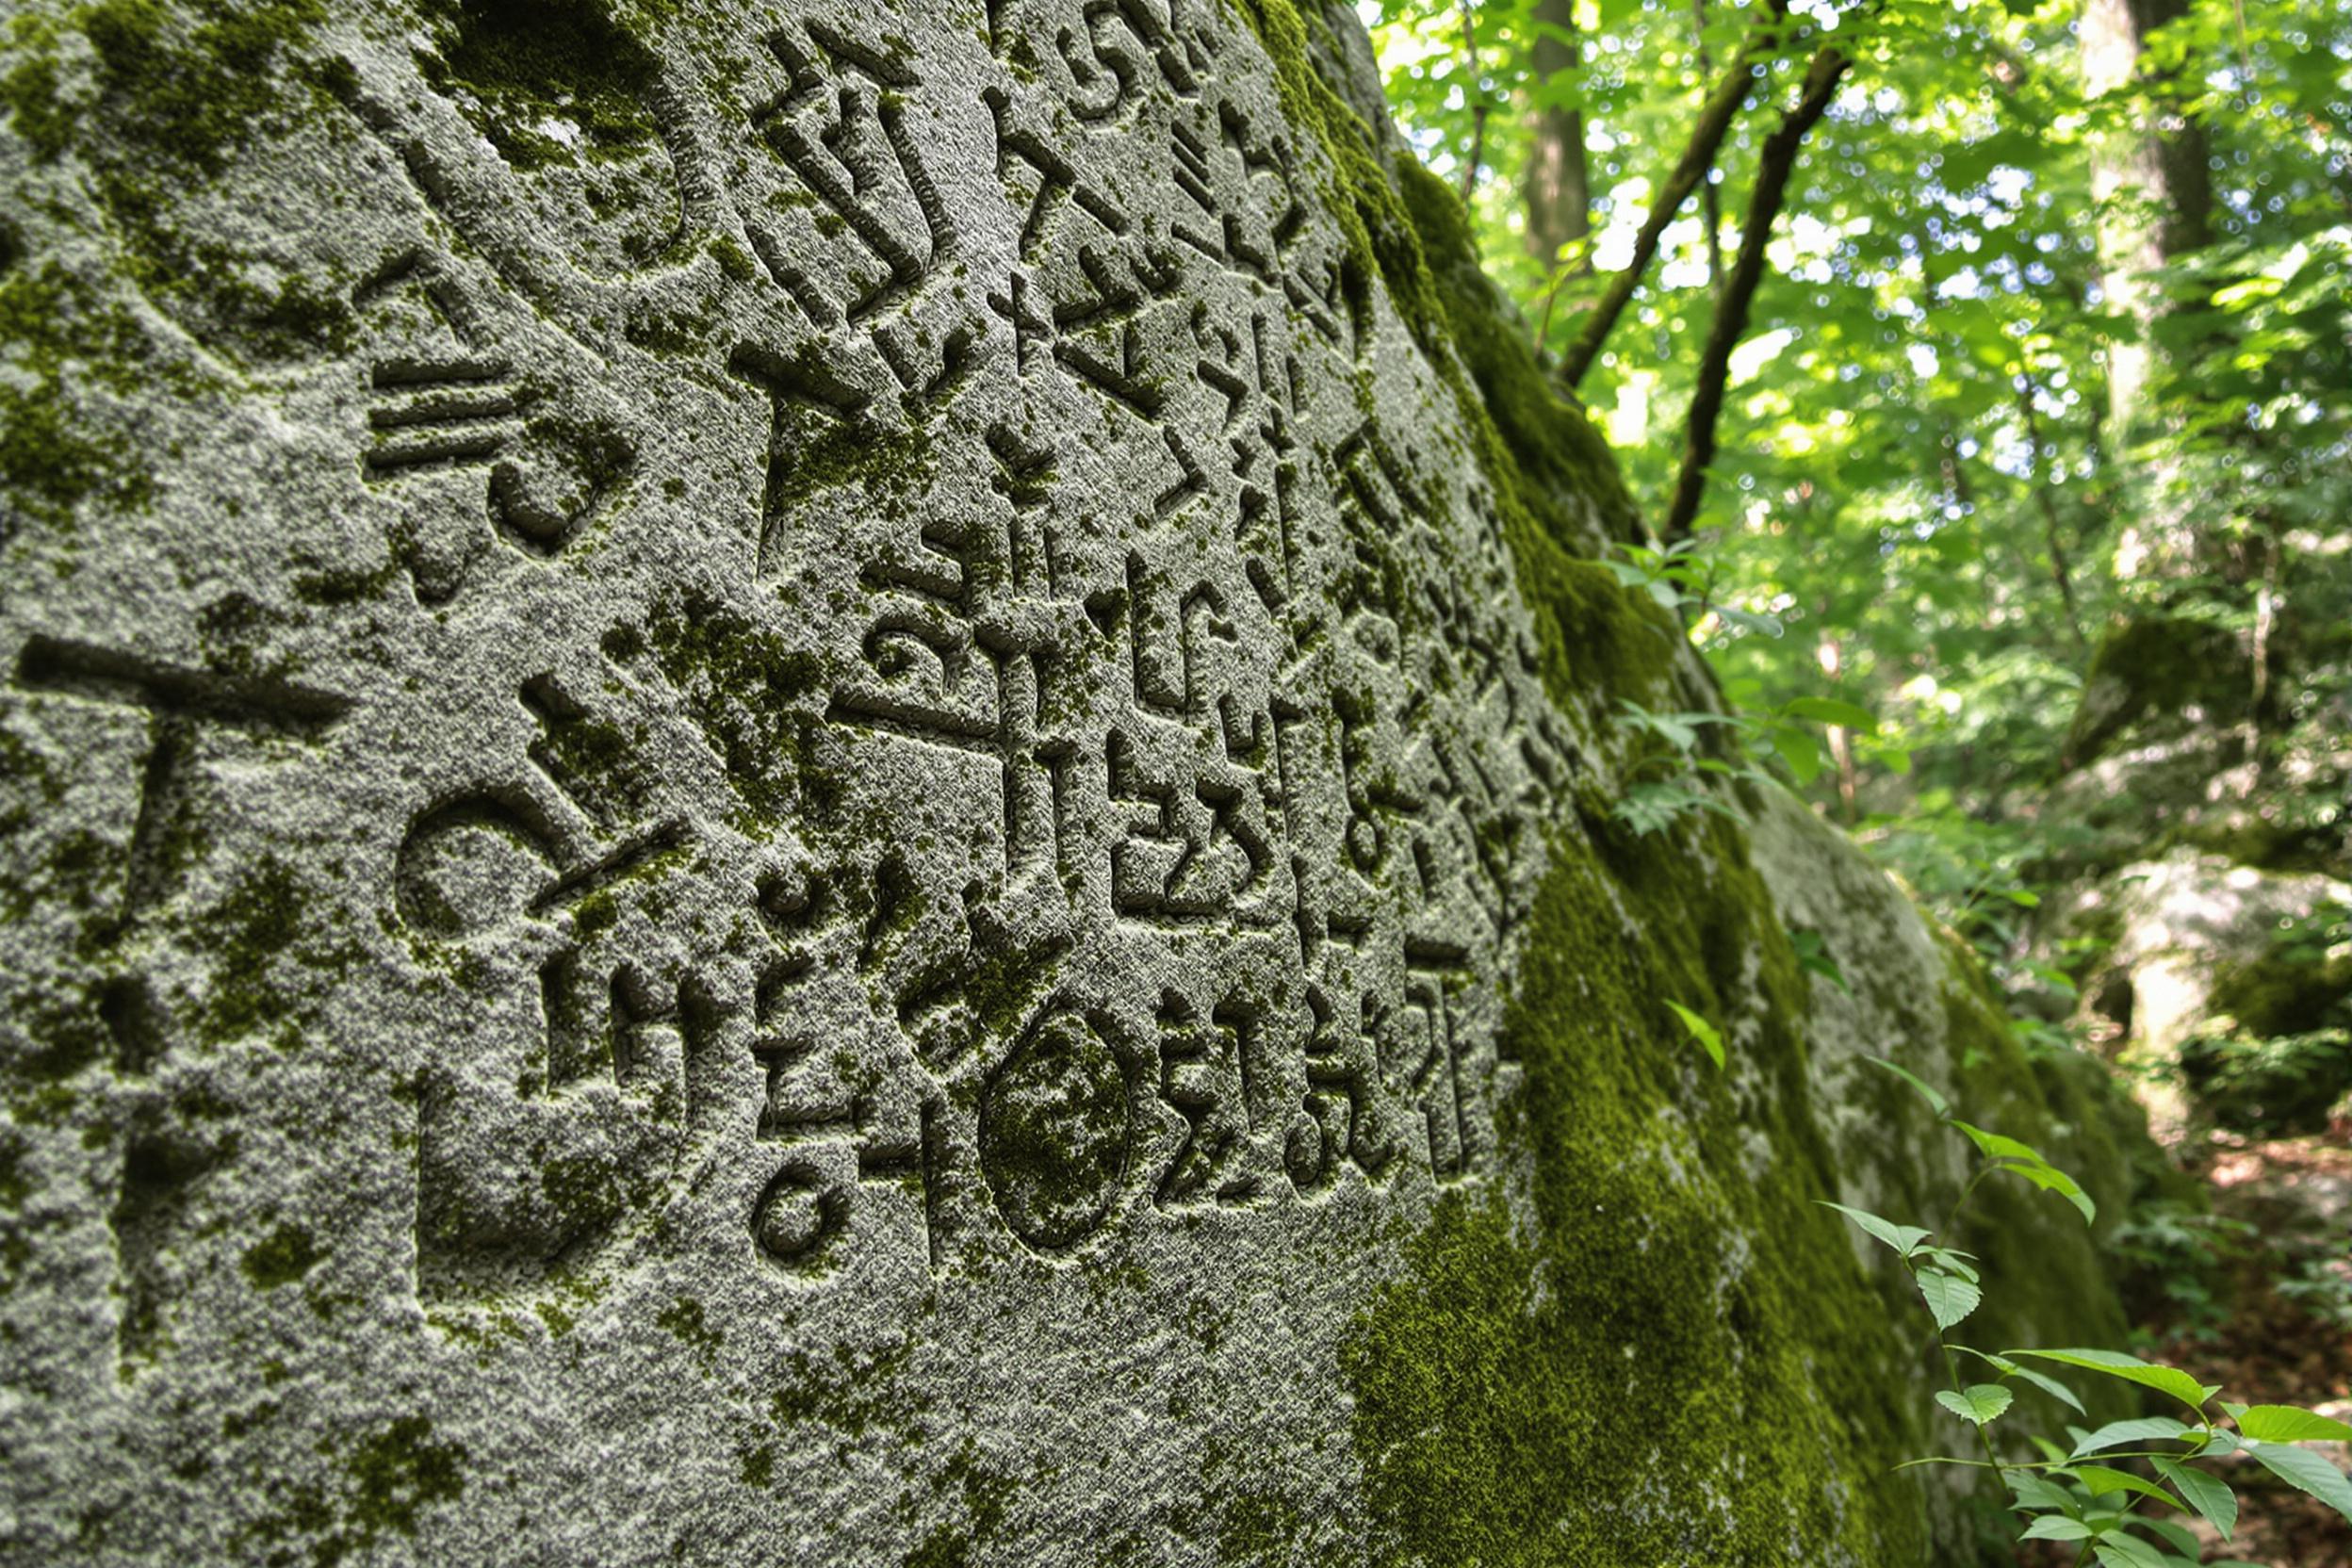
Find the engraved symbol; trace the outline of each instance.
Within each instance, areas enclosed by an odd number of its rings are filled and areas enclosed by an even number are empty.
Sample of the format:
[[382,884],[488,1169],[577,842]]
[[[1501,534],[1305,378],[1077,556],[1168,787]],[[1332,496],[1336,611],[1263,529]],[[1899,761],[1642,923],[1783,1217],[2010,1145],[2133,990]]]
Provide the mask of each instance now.
[[1049,872],[1060,855],[1059,777],[1073,749],[1069,740],[1045,730],[1046,694],[1058,655],[1054,635],[999,612],[1005,588],[1053,588],[1053,540],[1028,514],[1043,501],[1039,482],[1051,453],[1030,451],[1001,429],[989,438],[1011,514],[1000,533],[969,521],[927,523],[908,550],[887,543],[863,565],[862,579],[890,596],[869,622],[862,639],[863,668],[837,684],[826,715],[834,723],[987,758],[1001,768],[1004,870],[1021,874]]
[[765,220],[746,229],[774,279],[801,301],[820,327],[844,317],[852,326],[909,297],[932,270],[955,253],[955,228],[939,191],[916,149],[901,95],[918,85],[906,67],[818,22],[806,24],[809,46],[804,48],[788,30],[771,35],[766,44],[788,76],[786,89],[750,113],[753,125],[823,206],[833,224],[852,235],[872,259],[841,279],[846,293],[834,316],[835,294],[786,258],[796,255],[838,255],[841,248],[787,242]]
[[[398,253],[354,291],[354,302],[372,324],[383,351],[368,373],[368,434],[360,454],[363,472],[371,484],[389,486],[415,475],[485,467],[483,514],[496,539],[531,559],[552,559],[610,502],[636,458],[634,446],[609,418],[583,415],[562,398],[545,409],[540,393],[516,374],[510,358],[480,347],[491,335],[481,312],[449,268],[418,250]],[[403,551],[421,600],[434,604],[454,596],[470,569],[467,558],[449,559],[451,546],[411,541]]]
[[368,422],[374,438],[362,458],[372,477],[384,477],[401,469],[429,465],[487,463],[518,433],[513,421],[522,412],[503,362],[475,359],[434,361],[389,359],[376,364],[369,383],[380,405],[369,410]]
[[1254,1009],[1230,1001],[1217,1007],[1206,1021],[1199,1019],[1184,997],[1168,991],[1160,1005],[1160,1096],[1185,1119],[1185,1135],[1160,1180],[1154,1199],[1162,1208],[1181,1208],[1212,1201],[1222,1206],[1243,1205],[1261,1196],[1264,1191],[1251,1139],[1257,1125],[1257,1096],[1250,1091],[1266,1078],[1262,1021]]
[[833,1244],[848,1231],[858,1187],[912,1184],[922,1191],[930,1266],[939,1264],[939,1228],[935,1208],[941,1182],[942,1108],[936,1100],[923,1100],[910,1128],[892,1131],[870,1096],[853,1096],[846,1104],[794,1106],[790,1091],[795,1068],[810,1047],[800,1043],[758,1052],[769,1082],[756,1135],[761,1142],[784,1144],[789,1152],[754,1204],[750,1231],[761,1256],[779,1267],[804,1275],[828,1266]]
[[1275,728],[1265,702],[1247,695],[1237,676],[1242,634],[1226,616],[1226,597],[1211,581],[1197,581],[1178,598],[1157,585],[1139,553],[1129,555],[1125,601],[1135,720],[1106,734],[1109,802],[1141,808],[1119,814],[1111,861],[1114,905],[1122,914],[1149,919],[1193,919],[1232,915],[1255,923],[1280,918],[1264,901],[1278,863],[1265,764]]
[[1124,1184],[1132,1156],[1134,1129],[1128,1070],[1099,1022],[1075,1012],[1048,1007],[987,1081],[979,1111],[980,1165],[1005,1224],[1030,1247],[1045,1252],[1064,1252],[1081,1243],[1105,1223]]
[[1272,286],[1281,282],[1284,254],[1305,223],[1305,213],[1292,188],[1287,149],[1277,143],[1269,148],[1259,146],[1241,112],[1231,105],[1223,105],[1197,127],[1181,117],[1170,125],[1173,180],[1193,209],[1173,223],[1171,232],[1209,259]]
[[[918,1200],[929,1267],[938,1268],[948,1226],[946,1210],[959,1184],[949,1168],[946,1106],[924,1066],[902,1046],[880,1059],[827,1037],[815,998],[829,980],[846,977],[819,970],[812,949],[851,924],[831,888],[794,870],[763,878],[758,909],[775,948],[757,983],[752,1054],[766,1082],[755,1136],[784,1153],[752,1207],[749,1231],[760,1257],[795,1277],[813,1278],[843,1264],[839,1244],[858,1228],[860,1206],[895,1188]],[[893,957],[889,933],[913,906],[913,892],[901,864],[886,859],[876,871],[855,965],[861,979],[888,984]],[[902,1025],[922,1004],[911,993],[899,1002]]]
[[1292,1126],[1285,1151],[1285,1165],[1295,1187],[1304,1197],[1328,1191],[1337,1181],[1342,1162],[1353,1163],[1367,1180],[1380,1180],[1398,1152],[1388,1130],[1378,1086],[1377,1019],[1368,998],[1363,1002],[1361,1026],[1341,1023],[1319,986],[1306,991],[1313,1029],[1304,1049],[1307,1086],[1300,1102],[1303,1114]]
[[162,839],[185,808],[185,771],[199,727],[217,724],[254,734],[283,734],[316,739],[351,709],[351,702],[339,695],[279,679],[223,675],[165,664],[98,645],[36,634],[21,649],[17,684],[143,708],[150,716],[150,745],[142,765],[139,807],[131,840],[123,891],[112,939],[119,941],[141,914],[167,895],[173,867],[162,849]]
[[1395,1093],[1413,1102],[1420,1109],[1426,1125],[1430,1171],[1441,1181],[1460,1180],[1481,1150],[1481,1136],[1473,1124],[1469,1095],[1463,1081],[1463,1047],[1454,1028],[1445,985],[1429,973],[1415,973],[1406,986],[1405,1005],[1388,1014],[1381,1047],[1382,1070]]
[[1234,534],[1252,587],[1270,614],[1278,613],[1293,593],[1298,549],[1295,421],[1301,370],[1298,359],[1275,348],[1276,324],[1262,305],[1250,311],[1248,337],[1210,318],[1205,309],[1196,311],[1192,331],[1200,354],[1194,367],[1197,377],[1225,401],[1219,433],[1233,456],[1231,473],[1241,482]]
[[1035,263],[1047,247],[1064,248],[1057,232],[1065,201],[1074,204],[1092,220],[1100,236],[1125,236],[1130,225],[1113,202],[1054,148],[1050,130],[1021,109],[1000,85],[983,90],[983,99],[992,112],[996,129],[998,172],[1013,204],[1023,210],[1020,252],[1023,263]]
[[583,902],[653,860],[678,852],[688,838],[683,823],[666,821],[640,830],[596,856],[580,854],[570,834],[524,789],[493,787],[454,797],[417,814],[403,840],[395,873],[396,898],[402,919],[417,931],[445,939],[463,939],[488,933],[523,915],[538,916]]
[[516,695],[541,732],[527,750],[534,768],[431,804],[413,816],[395,862],[394,893],[400,919],[417,937],[462,945],[474,1021],[455,1049],[426,1066],[418,1086],[417,1271],[427,1298],[460,1298],[517,1284],[535,1285],[558,1269],[591,1264],[626,1237],[687,1171],[690,1152],[710,1135],[717,1009],[691,965],[670,956],[616,893],[681,868],[694,835],[682,818],[656,816],[629,743],[547,672],[525,681]]
[[319,738],[351,709],[349,698],[292,682],[185,668],[91,644],[35,634],[19,652],[16,684],[146,710],[149,743],[139,766],[139,794],[117,909],[98,933],[105,957],[119,969],[98,988],[98,1014],[114,1046],[117,1091],[123,1096],[118,1196],[106,1217],[115,1243],[116,1352],[122,1374],[169,1343],[168,1308],[185,1285],[173,1257],[188,1242],[198,1190],[222,1164],[228,1148],[188,1131],[192,1118],[165,1116],[164,1087],[154,1083],[173,1043],[172,1020],[136,957],[146,919],[173,897],[183,867],[166,846],[183,835],[190,809],[188,777],[202,730],[220,726],[254,737]]
[[1056,34],[1055,47],[1069,73],[1072,89],[1065,95],[1072,112],[1084,122],[1111,121],[1138,106],[1143,95],[1163,86],[1182,99],[1198,94],[1200,73],[1206,68],[1205,53],[1196,39],[1186,38],[1182,48],[1165,22],[1144,0],[1086,0],[1079,28],[1064,27]]

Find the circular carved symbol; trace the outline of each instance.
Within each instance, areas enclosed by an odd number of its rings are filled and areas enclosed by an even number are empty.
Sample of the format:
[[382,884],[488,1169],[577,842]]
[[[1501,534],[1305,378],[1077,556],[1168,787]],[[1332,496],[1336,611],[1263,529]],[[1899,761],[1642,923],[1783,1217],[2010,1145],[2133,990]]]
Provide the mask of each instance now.
[[1090,1235],[1107,1217],[1129,1169],[1134,1126],[1127,1076],[1117,1054],[1086,1018],[1060,1011],[1037,1023],[989,1078],[979,1107],[979,1160],[1000,1213],[1018,1237],[1040,1250],[1064,1250]]
[[846,1196],[810,1163],[795,1160],[787,1163],[771,1181],[755,1206],[752,1220],[752,1233],[763,1256],[788,1268],[805,1268],[818,1264],[826,1244],[842,1227],[846,1218]]
[[562,858],[554,833],[539,819],[539,812],[500,792],[484,790],[432,808],[414,818],[399,852],[393,885],[400,917],[414,930],[437,939],[468,939],[522,914]]

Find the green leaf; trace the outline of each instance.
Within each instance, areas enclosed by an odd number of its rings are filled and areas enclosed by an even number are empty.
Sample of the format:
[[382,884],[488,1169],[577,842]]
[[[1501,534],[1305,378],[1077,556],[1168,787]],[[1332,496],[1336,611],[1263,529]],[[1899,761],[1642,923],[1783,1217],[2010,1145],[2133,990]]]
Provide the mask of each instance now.
[[1956,1415],[1981,1428],[1995,1420],[2010,1407],[2013,1396],[2008,1389],[1998,1384],[1972,1384],[1964,1391],[1937,1390],[1935,1396],[1937,1402]]
[[1994,1168],[2017,1176],[2041,1189],[2057,1192],[2070,1202],[2082,1217],[2087,1226],[2096,1220],[2096,1204],[2071,1177],[2044,1162],[2030,1164],[2019,1161],[1997,1161]]
[[2039,1165],[2048,1164],[2038,1151],[2017,1140],[1982,1129],[1961,1120],[1952,1119],[1951,1125],[1968,1136],[1988,1158],[2016,1160]]
[[2262,1405],[2240,1408],[2229,1407],[2245,1437],[2255,1441],[2287,1443],[2319,1441],[2352,1442],[2352,1425],[2295,1407]]
[[1817,1204],[1843,1214],[1869,1233],[1895,1250],[1907,1259],[1915,1254],[1919,1245],[1931,1233],[1924,1229],[1898,1224],[1868,1212],[1832,1201],[1816,1200]]
[[1865,1059],[1896,1076],[1908,1085],[1925,1101],[1938,1119],[1949,1117],[1950,1107],[1948,1100],[1940,1092],[1908,1070],[1886,1058],[1870,1057]]
[[2280,1479],[2328,1505],[2348,1520],[2352,1520],[2352,1482],[2328,1460],[2307,1448],[2249,1440],[2245,1446],[2255,1459]]
[[1793,699],[1782,710],[1785,715],[1847,728],[1869,734],[1877,730],[1877,720],[1868,710],[1851,703],[1822,697],[1806,696]]
[[[2158,1536],[2176,1551],[2186,1554],[2193,1566],[2201,1555],[2201,1545],[2193,1532],[2180,1524],[2168,1519],[2139,1516],[2132,1521],[2134,1525]],[[2175,1507],[2180,1506],[2167,1496],[2165,1501]]]
[[2017,1367],[2014,1374],[2048,1394],[2080,1413],[2087,1413],[2078,1396],[2064,1384],[2047,1375],[2029,1368]]
[[2182,1506],[2173,1496],[2155,1484],[2130,1473],[2096,1463],[2068,1467],[2066,1473],[2073,1475],[2096,1496],[2118,1493],[2128,1493],[2154,1499],[2175,1508]]
[[[1971,1255],[1940,1247],[1931,1246],[1920,1248],[1919,1255],[1927,1258],[1939,1267],[1971,1283],[1981,1283],[1980,1272],[1970,1263]],[[2003,1370],[2017,1370],[2012,1366]]]
[[1782,725],[1774,728],[1771,735],[1772,747],[1787,764],[1799,786],[1809,785],[1820,774],[1824,766],[1819,744],[1808,731]]
[[1995,1161],[1995,1170],[2005,1170],[2049,1192],[2055,1192],[2080,1212],[2084,1226],[2098,1217],[2098,1207],[2076,1180],[2042,1156],[2042,1149],[1963,1121],[1952,1121],[1986,1158]]
[[[1916,1277],[1918,1285],[1940,1330],[1948,1330],[1968,1316],[1982,1301],[1982,1291],[1975,1283],[1939,1269],[1929,1267],[1919,1269]],[[2008,1391],[2001,1390],[2004,1407],[2010,1396]]]
[[[1953,1344],[1949,1348],[1976,1358],[1992,1366],[2005,1378],[2018,1378],[2049,1394],[2080,1413],[2084,1413],[2083,1406],[2071,1390],[2057,1380],[2040,1372],[2021,1366],[2007,1358],[1984,1352],[1966,1346]],[[1939,1259],[1951,1255],[1939,1247],[1922,1250]],[[1971,1271],[1965,1277],[1975,1279]]]
[[2226,1482],[2208,1473],[2174,1460],[2160,1458],[2153,1460],[2154,1468],[2176,1487],[2191,1507],[2215,1527],[2225,1541],[2232,1537],[2238,1511],[2234,1494]]
[[2021,1540],[2078,1541],[2089,1539],[2094,1533],[2088,1527],[2076,1520],[2061,1514],[2044,1514],[2034,1519],[2020,1536]]
[[2148,1387],[2176,1398],[2196,1410],[2219,1392],[2219,1387],[2200,1385],[2186,1373],[2173,1367],[2150,1364],[2126,1354],[2092,1348],[2066,1348],[2059,1349],[2014,1349],[2004,1353],[2012,1357],[2028,1357],[2080,1367]]
[[1667,1004],[1686,1026],[1690,1038],[1703,1049],[1719,1071],[1725,1068],[1725,1053],[1721,1034],[1703,1016],[1676,1002],[1668,1001]]
[[1840,968],[1827,950],[1821,935],[1814,930],[1796,928],[1788,932],[1792,948],[1802,971],[1821,975],[1841,992],[1851,996],[1853,991]]
[[2016,1498],[2014,1506],[2021,1509],[2072,1511],[2076,1509],[2077,1503],[2071,1494],[2050,1480],[2029,1473],[2012,1472],[2009,1481]]
[[2104,1568],[2166,1568],[2163,1556],[2154,1547],[2127,1535],[2107,1534],[2094,1544],[2094,1552]]
[[2143,1417],[2110,1423],[2086,1435],[2075,1445],[2070,1457],[2079,1457],[2108,1448],[2151,1441],[2183,1439],[2192,1429],[2170,1417]]

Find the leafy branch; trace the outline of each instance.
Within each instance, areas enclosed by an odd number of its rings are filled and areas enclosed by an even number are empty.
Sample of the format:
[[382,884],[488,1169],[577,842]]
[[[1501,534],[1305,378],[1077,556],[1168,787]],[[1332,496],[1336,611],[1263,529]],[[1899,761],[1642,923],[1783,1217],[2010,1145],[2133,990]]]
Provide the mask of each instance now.
[[[1781,782],[1769,768],[1775,761],[1800,788],[1811,783],[1826,766],[1820,732],[1828,727],[1873,737],[1877,723],[1866,710],[1837,699],[1805,696],[1766,710],[1716,712],[1701,710],[1656,711],[1625,698],[1618,705],[1625,726],[1660,743],[1634,771],[1633,780],[1615,813],[1640,836],[1659,830],[1690,811],[1705,811],[1730,818],[1737,816],[1708,785],[1708,778],[1734,779],[1765,786]],[[1875,754],[1901,767],[1908,757],[1897,746],[1876,746]],[[1702,749],[1708,731],[1724,738],[1718,749],[1729,755],[1708,755]]]
[[[2352,1480],[2302,1442],[2352,1440],[2352,1426],[2295,1407],[2231,1403],[2181,1369],[2098,1348],[1979,1351],[1948,1337],[1984,1299],[1976,1257],[1936,1242],[1936,1233],[1841,1204],[1823,1201],[1898,1255],[1934,1321],[1933,1338],[1951,1385],[1935,1393],[1937,1405],[1972,1427],[1983,1459],[1930,1456],[1901,1466],[1941,1465],[1991,1470],[2012,1493],[2011,1511],[2026,1517],[2020,1539],[2081,1544],[2078,1564],[2096,1560],[2104,1568],[2197,1568],[2201,1547],[2179,1522],[2139,1511],[2146,1503],[2201,1517],[2228,1541],[2237,1527],[2237,1499],[2227,1478],[2199,1464],[2240,1454],[2352,1520]],[[2081,1414],[2086,1410],[2073,1389],[2026,1361],[2119,1380],[2176,1401],[2188,1419],[2168,1415],[2132,1417],[2088,1430],[2067,1425],[2068,1446],[2029,1433],[2039,1460],[2002,1459],[1990,1429],[2016,1408],[2015,1381],[2034,1388]],[[1946,1219],[1947,1232],[1984,1180],[2006,1173],[2066,1199],[2090,1224],[2097,1208],[2079,1184],[2029,1145],[1958,1119],[1943,1094],[1892,1062],[1874,1061],[1920,1095],[1940,1124],[1966,1136],[1983,1160]],[[1990,1369],[1990,1380],[1968,1382],[1961,1374],[1963,1355]],[[2146,1463],[2153,1476],[2120,1467]]]
[[1752,93],[1764,67],[1780,50],[1788,0],[1765,0],[1743,45],[1705,100],[1684,150],[1661,186],[1642,222],[1628,264],[1614,276],[1564,357],[1560,375],[1570,391],[1578,387],[1650,266],[1666,230],[1689,196],[1712,169],[1724,138]]

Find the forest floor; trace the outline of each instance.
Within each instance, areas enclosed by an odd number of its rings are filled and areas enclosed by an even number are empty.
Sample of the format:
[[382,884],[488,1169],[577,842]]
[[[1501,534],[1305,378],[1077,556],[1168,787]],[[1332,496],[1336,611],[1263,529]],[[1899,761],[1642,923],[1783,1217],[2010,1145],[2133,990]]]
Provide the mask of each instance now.
[[[2208,1184],[2216,1218],[2250,1227],[2222,1248],[2218,1306],[2156,1327],[2152,1359],[2174,1362],[2206,1382],[2222,1384],[2236,1402],[2298,1405],[2342,1419],[2352,1416],[2352,1142],[2340,1128],[2328,1136],[2262,1142],[2219,1137],[2176,1151]],[[2249,1463],[2230,1478],[2240,1489],[2242,1511],[2237,1537],[2225,1547],[2209,1527],[2207,1560],[2254,1562],[2268,1568],[2352,1568],[2352,1527],[2331,1510]],[[2318,1446],[2339,1468],[2352,1464],[2352,1445]]]
[[[2204,1382],[2221,1384],[2233,1402],[2295,1405],[2352,1420],[2352,1137],[2340,1126],[2327,1135],[2264,1142],[2217,1135],[2180,1143],[2174,1155],[2205,1182],[2212,1200],[2212,1219],[2179,1228],[2151,1275],[2169,1277],[2175,1285],[2144,1303],[2141,1354],[2184,1367]],[[2201,1521],[2188,1521],[2207,1544],[2206,1563],[2259,1563],[2263,1568],[2352,1568],[2352,1527],[2327,1507],[2246,1462],[2228,1473],[2242,1501],[2239,1527],[2228,1544]],[[2338,1466],[2352,1468],[2352,1445],[2318,1445]]]

